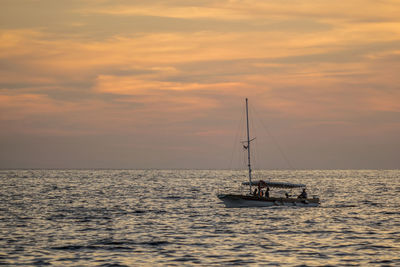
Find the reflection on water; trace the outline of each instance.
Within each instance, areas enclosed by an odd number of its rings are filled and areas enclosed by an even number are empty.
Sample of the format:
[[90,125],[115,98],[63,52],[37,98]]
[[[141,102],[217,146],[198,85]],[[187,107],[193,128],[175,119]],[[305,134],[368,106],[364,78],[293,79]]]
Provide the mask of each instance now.
[[315,208],[283,207],[228,209],[216,197],[217,192],[234,190],[244,177],[244,172],[225,171],[85,170],[8,170],[0,172],[0,264],[11,265],[113,265],[117,266],[168,265],[176,266],[187,265],[310,265],[400,265],[400,171],[264,171],[263,175],[273,180],[307,184],[312,192],[320,195],[322,206]]

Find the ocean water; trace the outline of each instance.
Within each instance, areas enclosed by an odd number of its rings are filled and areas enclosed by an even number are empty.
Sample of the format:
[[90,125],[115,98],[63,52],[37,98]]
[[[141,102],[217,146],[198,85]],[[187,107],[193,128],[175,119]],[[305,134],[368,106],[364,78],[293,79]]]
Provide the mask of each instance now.
[[2,170],[0,174],[0,265],[109,266],[227,266],[231,265],[256,266],[400,266],[400,170],[263,171],[258,174],[271,180],[308,184],[309,194],[320,195],[321,207],[225,208],[215,194],[236,190],[239,184],[246,179],[246,173],[241,171],[175,170]]

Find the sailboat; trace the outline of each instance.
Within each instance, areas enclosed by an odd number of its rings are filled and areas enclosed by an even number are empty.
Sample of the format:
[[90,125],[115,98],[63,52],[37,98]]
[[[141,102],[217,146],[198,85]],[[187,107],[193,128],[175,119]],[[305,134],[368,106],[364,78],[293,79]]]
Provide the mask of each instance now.
[[[320,200],[318,196],[314,196],[309,199],[306,190],[306,185],[300,184],[281,182],[277,182],[262,180],[252,181],[251,154],[250,152],[251,142],[256,138],[250,139],[248,108],[248,100],[246,97],[246,116],[247,138],[244,147],[247,151],[248,176],[249,180],[248,182],[243,182],[242,185],[249,185],[249,194],[238,194],[232,193],[222,194],[218,194],[217,197],[222,200],[226,207],[257,207],[280,206],[303,206],[308,207],[317,206],[320,204]],[[287,193],[283,196],[270,196],[270,188],[294,189],[295,188],[302,189],[302,193],[296,197],[293,197]],[[253,192],[253,187],[255,188]]]

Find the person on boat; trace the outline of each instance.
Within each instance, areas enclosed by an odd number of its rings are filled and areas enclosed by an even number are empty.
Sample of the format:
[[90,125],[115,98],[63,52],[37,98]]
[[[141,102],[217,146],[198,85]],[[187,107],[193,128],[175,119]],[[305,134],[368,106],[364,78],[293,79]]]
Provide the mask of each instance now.
[[298,197],[299,198],[305,198],[306,200],[307,196],[307,193],[305,187],[302,192]]
[[258,196],[261,197],[263,196],[262,185],[261,181],[259,181],[258,186]]
[[270,196],[269,192],[270,190],[268,186],[265,192],[265,198],[269,198]]
[[253,194],[255,196],[259,195],[258,194],[258,190],[259,189],[255,188]]

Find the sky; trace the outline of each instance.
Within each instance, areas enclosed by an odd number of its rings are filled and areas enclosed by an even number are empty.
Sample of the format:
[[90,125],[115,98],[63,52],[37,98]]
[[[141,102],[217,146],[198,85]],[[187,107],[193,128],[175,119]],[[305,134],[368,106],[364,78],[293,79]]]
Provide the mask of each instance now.
[[53,168],[218,169],[239,168],[236,153],[242,154],[244,100],[249,98],[254,153],[256,167],[269,169],[399,169],[400,163],[400,0],[350,0],[346,1],[310,0],[195,0],[145,0],[0,0],[0,168]]

